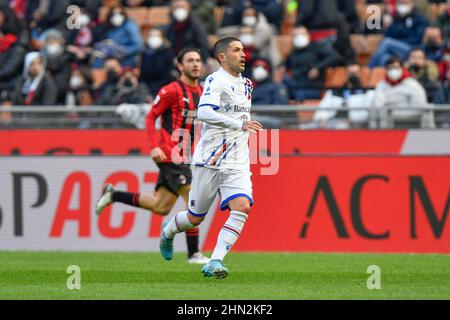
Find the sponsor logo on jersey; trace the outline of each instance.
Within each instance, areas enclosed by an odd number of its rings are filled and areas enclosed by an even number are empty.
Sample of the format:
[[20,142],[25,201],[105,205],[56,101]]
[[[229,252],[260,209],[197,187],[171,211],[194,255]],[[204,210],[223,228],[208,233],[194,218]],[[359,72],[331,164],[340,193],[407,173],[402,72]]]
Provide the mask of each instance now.
[[233,108],[233,107],[230,103],[226,103],[228,104],[224,105],[224,108],[225,112],[231,112]]
[[197,118],[197,110],[189,110],[183,109],[181,113],[183,117],[188,118]]
[[246,107],[240,106],[235,105],[234,108],[234,112],[241,112],[250,113],[250,107]]
[[157,103],[160,101],[160,97],[161,96],[157,95],[154,100],[153,103],[153,105],[159,104]]

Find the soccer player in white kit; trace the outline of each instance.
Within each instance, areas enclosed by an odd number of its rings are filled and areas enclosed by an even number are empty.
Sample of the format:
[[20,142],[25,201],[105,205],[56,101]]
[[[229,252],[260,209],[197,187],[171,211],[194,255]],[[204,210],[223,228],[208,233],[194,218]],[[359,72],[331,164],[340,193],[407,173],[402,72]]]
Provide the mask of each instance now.
[[262,130],[262,125],[256,121],[250,119],[252,82],[240,75],[245,69],[245,55],[243,46],[239,39],[231,37],[220,39],[214,46],[214,53],[222,68],[207,77],[197,110],[197,118],[204,122],[201,137],[194,152],[192,172],[193,176],[187,211],[180,212],[172,218],[170,222],[163,224],[163,229],[161,235],[160,250],[163,257],[167,260],[171,260],[173,256],[173,240],[175,235],[200,224],[204,219],[217,194],[221,195],[221,210],[230,209],[230,216],[219,233],[216,245],[210,262],[202,267],[203,275],[210,277],[225,278],[230,271],[222,264],[225,256],[239,237],[249,214],[253,199],[248,143],[249,133]]

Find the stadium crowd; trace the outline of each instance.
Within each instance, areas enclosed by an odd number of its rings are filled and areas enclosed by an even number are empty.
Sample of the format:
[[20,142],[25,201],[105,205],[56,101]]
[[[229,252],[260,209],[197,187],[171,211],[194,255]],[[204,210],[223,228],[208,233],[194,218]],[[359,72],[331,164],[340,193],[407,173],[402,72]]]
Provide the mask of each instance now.
[[[397,106],[406,110],[396,110],[395,117],[399,119],[411,119],[419,116],[418,109],[429,104],[450,104],[450,0],[256,0],[75,0],[0,0],[0,105],[59,105],[74,106],[136,104],[150,103],[161,87],[174,80],[178,75],[174,61],[178,52],[184,47],[194,47],[200,50],[206,66],[204,76],[219,67],[212,55],[211,46],[217,38],[229,35],[238,37],[246,48],[247,69],[244,75],[254,81],[253,105],[311,104],[319,106],[312,119],[320,127],[332,125],[342,106],[369,107]],[[349,112],[348,117],[353,125],[367,123],[368,111],[355,110]],[[81,10],[70,10],[72,4]],[[335,110],[321,110],[321,106]]]

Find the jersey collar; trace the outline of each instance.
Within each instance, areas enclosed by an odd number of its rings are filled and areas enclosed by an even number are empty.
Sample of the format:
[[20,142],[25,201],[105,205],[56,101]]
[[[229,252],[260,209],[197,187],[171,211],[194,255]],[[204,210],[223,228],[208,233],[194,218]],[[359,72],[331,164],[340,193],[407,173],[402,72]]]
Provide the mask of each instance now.
[[220,67],[219,72],[223,73],[223,74],[231,79],[235,80],[233,81],[238,81],[242,80],[242,75],[240,72],[239,77],[235,77],[233,76],[223,69],[223,67]]

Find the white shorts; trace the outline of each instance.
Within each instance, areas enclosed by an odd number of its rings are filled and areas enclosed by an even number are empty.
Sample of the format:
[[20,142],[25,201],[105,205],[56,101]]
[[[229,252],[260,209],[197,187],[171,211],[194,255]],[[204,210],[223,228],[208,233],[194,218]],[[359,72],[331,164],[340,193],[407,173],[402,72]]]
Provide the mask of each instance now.
[[188,205],[189,213],[197,217],[205,216],[208,212],[218,192],[221,199],[221,210],[229,209],[228,204],[229,201],[238,197],[244,197],[248,199],[253,206],[253,197],[251,177],[252,173],[248,170],[224,169],[219,170],[196,166],[192,167],[192,181]]

